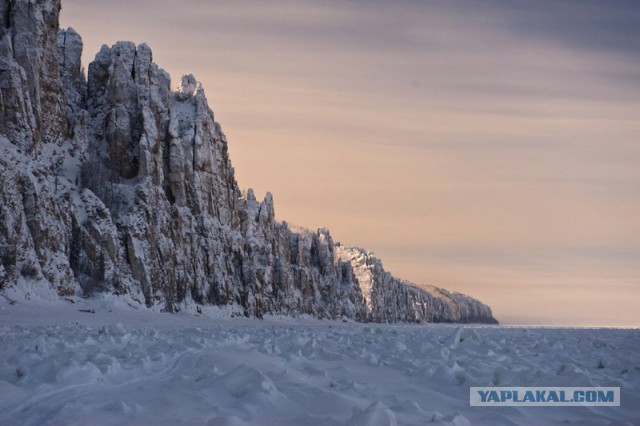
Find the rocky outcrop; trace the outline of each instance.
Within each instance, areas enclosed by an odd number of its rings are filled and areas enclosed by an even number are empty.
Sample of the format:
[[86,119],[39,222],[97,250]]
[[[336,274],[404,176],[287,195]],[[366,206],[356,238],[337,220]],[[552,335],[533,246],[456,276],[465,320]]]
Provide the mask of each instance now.
[[368,319],[375,322],[393,321],[418,322],[474,322],[497,323],[493,317],[489,307],[468,296],[458,293],[431,286],[423,286],[419,288],[408,282],[396,278],[384,270],[382,263],[375,255],[360,248],[345,247],[338,244],[336,252],[337,257],[353,266],[354,272],[361,289],[364,302],[367,308]]
[[66,109],[58,64],[57,36],[60,0],[3,0],[0,9],[3,24],[2,35],[2,75],[0,79],[2,98],[2,113],[3,121],[7,127],[6,134],[14,140],[27,143],[23,148],[32,148],[40,142],[53,142],[66,139],[68,132]]
[[25,280],[36,281],[63,294],[103,292],[127,293],[149,306],[158,305],[171,312],[196,304],[237,305],[248,316],[261,316],[267,313],[291,315],[307,314],[321,318],[351,318],[362,321],[390,322],[401,321],[494,321],[489,308],[472,298],[432,287],[422,289],[391,276],[371,253],[337,244],[325,228],[314,232],[296,229],[275,220],[274,199],[269,193],[259,202],[252,191],[240,192],[227,151],[227,141],[209,106],[202,87],[192,75],[183,77],[178,90],[172,92],[170,76],[155,64],[149,46],[123,42],[103,47],[89,66],[86,81],[81,67],[82,39],[73,29],[58,30],[59,1],[1,0],[2,37],[0,41],[0,179],[0,287],[21,285]]

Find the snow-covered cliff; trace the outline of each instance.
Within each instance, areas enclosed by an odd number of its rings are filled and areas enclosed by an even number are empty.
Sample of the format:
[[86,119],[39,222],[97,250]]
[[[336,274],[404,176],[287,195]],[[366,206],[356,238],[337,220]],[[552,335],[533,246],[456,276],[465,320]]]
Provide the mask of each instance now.
[[55,289],[60,295],[89,294],[100,291],[126,293],[148,305],[161,305],[171,313],[188,304],[238,305],[248,317],[272,313],[292,315],[307,314],[322,318],[345,317],[375,322],[415,321],[495,322],[489,307],[469,297],[437,288],[422,289],[392,277],[372,254],[335,243],[326,228],[313,232],[292,229],[285,223],[275,222],[272,194],[259,203],[250,189],[243,195],[236,182],[228,153],[226,139],[209,106],[201,85],[191,75],[183,77],[179,89],[173,92],[169,75],[153,63],[150,47],[122,41],[111,47],[103,46],[89,67],[86,80],[81,66],[82,38],[72,29],[58,29],[60,0],[0,0],[0,287],[19,286],[29,281]]

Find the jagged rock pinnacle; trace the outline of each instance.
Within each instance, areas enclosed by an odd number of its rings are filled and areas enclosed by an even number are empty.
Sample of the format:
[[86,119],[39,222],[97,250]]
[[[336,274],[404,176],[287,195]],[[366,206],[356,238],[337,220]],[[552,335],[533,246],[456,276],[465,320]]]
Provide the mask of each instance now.
[[62,294],[108,292],[126,293],[148,305],[160,305],[170,312],[198,304],[236,305],[248,316],[260,317],[266,313],[294,315],[307,314],[322,318],[348,317],[363,321],[389,322],[400,321],[494,321],[488,307],[472,298],[436,288],[422,289],[393,277],[371,253],[335,243],[328,230],[292,230],[284,223],[277,223],[272,195],[268,192],[260,203],[251,189],[242,197],[228,154],[227,141],[209,106],[202,87],[192,75],[183,76],[177,91],[172,91],[170,76],[153,62],[152,52],[148,45],[122,42],[102,47],[89,67],[85,82],[80,61],[83,45],[80,35],[72,29],[58,29],[59,1],[4,0],[0,2],[1,39],[0,46],[0,108],[0,176],[0,287],[25,285],[26,280]]

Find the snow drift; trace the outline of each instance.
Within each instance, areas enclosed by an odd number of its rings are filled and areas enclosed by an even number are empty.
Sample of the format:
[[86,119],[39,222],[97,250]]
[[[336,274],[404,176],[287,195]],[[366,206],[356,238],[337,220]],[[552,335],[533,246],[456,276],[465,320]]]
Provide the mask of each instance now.
[[[378,324],[291,318],[215,318],[212,311],[220,309],[205,305],[202,317],[184,311],[171,316],[126,305],[124,297],[101,295],[92,299],[68,298],[74,302],[11,301],[0,298],[0,425],[118,425],[122,424],[279,425],[337,426],[342,425],[447,425],[640,425],[640,330],[499,327],[480,325],[429,324],[425,326]],[[621,388],[621,407],[469,407],[469,386],[612,386]]]

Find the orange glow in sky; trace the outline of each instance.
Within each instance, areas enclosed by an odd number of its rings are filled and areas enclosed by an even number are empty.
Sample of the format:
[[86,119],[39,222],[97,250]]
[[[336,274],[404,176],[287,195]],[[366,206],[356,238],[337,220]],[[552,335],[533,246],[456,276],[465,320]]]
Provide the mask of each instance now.
[[602,2],[461,2],[361,1],[295,2],[286,0],[245,2],[188,0],[131,1],[64,0],[61,26],[72,26],[83,36],[85,68],[102,45],[126,39],[152,46],[155,62],[171,74],[175,88],[182,74],[192,73],[203,83],[209,102],[229,141],[231,157],[241,188],[253,187],[258,195],[273,192],[277,218],[306,228],[328,227],[336,241],[374,251],[391,273],[416,283],[431,284],[466,293],[490,305],[500,322],[567,325],[640,325],[640,42],[640,11],[640,7],[618,7]]

